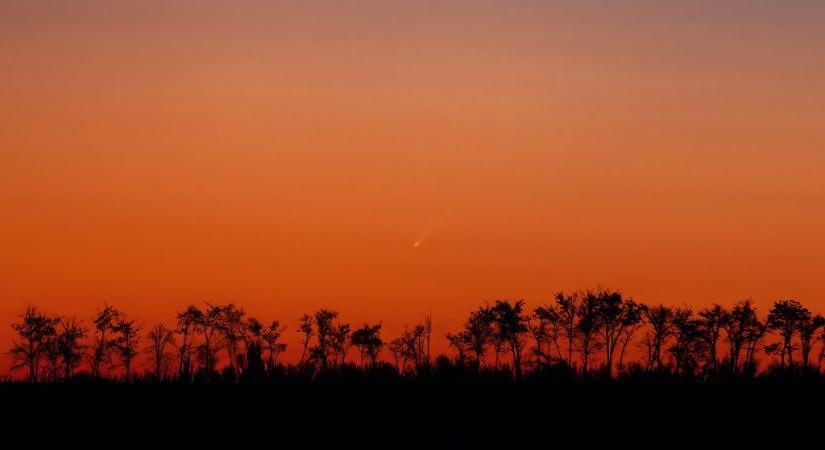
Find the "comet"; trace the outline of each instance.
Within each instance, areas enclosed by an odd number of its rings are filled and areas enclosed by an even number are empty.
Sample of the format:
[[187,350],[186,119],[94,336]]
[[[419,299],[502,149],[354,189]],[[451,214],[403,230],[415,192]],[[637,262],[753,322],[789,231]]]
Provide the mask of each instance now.
[[434,223],[430,223],[427,227],[422,230],[413,244],[413,248],[419,248],[427,237],[431,234],[435,226]]

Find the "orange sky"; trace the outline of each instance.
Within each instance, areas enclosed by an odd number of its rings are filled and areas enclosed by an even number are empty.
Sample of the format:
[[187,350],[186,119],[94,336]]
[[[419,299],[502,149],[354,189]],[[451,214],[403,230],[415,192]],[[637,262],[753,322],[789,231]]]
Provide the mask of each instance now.
[[348,322],[384,320],[389,335],[431,310],[439,336],[456,325],[479,303],[500,298],[526,298],[532,305],[549,300],[553,290],[604,286],[618,288],[644,302],[705,304],[753,297],[761,307],[780,297],[793,297],[825,312],[825,6],[815,1],[702,1],[680,6],[651,1],[607,2],[421,1],[399,2],[182,2],[51,2],[3,1],[0,16],[0,343],[10,341],[9,324],[29,301],[56,313],[89,316],[106,301],[151,325],[191,301],[236,302],[261,319],[280,319],[294,329],[299,314],[324,306],[336,308]]

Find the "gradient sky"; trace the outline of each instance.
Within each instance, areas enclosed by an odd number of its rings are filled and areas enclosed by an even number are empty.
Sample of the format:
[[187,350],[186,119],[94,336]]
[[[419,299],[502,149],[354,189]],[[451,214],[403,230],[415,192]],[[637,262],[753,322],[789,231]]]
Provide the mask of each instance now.
[[643,302],[694,305],[754,298],[762,308],[779,297],[791,297],[825,311],[825,3],[818,1],[363,1],[237,2],[233,1],[85,2],[2,1],[0,11],[0,343],[11,339],[8,325],[29,301],[54,312],[88,317],[106,301],[151,325],[191,302],[238,302],[257,318],[286,321],[293,335],[299,314],[325,305],[339,310],[348,322],[383,320],[389,335],[431,310],[439,336],[459,323],[476,304],[499,298],[524,298],[533,305],[549,300],[554,290],[603,286],[620,289]]

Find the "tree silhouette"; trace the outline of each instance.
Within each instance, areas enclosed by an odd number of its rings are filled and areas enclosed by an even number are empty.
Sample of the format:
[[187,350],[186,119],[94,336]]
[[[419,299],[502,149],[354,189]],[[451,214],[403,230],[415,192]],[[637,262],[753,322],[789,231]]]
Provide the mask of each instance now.
[[822,363],[824,359],[825,361],[825,328],[823,328],[823,330],[818,337],[817,340],[821,342],[822,343],[818,359],[818,368],[821,369]]
[[674,361],[674,368],[677,374],[688,375],[693,374],[699,356],[702,352],[701,329],[701,322],[693,317],[693,311],[688,307],[674,309],[671,320],[671,334],[673,338],[673,344],[668,350]]
[[431,358],[431,349],[432,323],[432,316],[429,312],[425,314],[421,326],[423,328],[422,333],[423,339],[425,343],[424,347],[426,351],[424,354],[425,356],[426,364],[429,365]]
[[144,351],[149,355],[154,366],[154,372],[156,380],[160,381],[164,379],[173,358],[167,349],[175,346],[175,332],[167,328],[162,324],[158,324],[147,333],[148,344]]
[[793,368],[793,337],[798,331],[800,322],[810,320],[810,311],[805,308],[796,300],[780,300],[775,302],[773,307],[770,311],[767,320],[767,325],[769,329],[777,332],[782,339],[782,347],[780,363],[783,368],[785,367],[785,357],[787,354],[788,360],[788,365]]
[[313,362],[318,365],[321,371],[325,371],[328,368],[332,352],[332,335],[334,331],[334,321],[339,314],[335,311],[324,309],[320,309],[313,314],[313,321],[316,331],[316,345],[310,349],[310,357]]
[[558,309],[552,305],[545,305],[546,310],[548,313],[548,339],[552,344],[556,351],[556,355],[559,361],[566,361],[563,355],[562,348],[560,342],[565,330]]
[[181,380],[190,380],[192,367],[191,360],[193,349],[192,337],[197,331],[198,323],[202,320],[203,312],[194,305],[189,305],[184,310],[177,313],[177,325],[176,334],[181,337],[180,342],[177,348],[178,352],[178,375]]
[[490,345],[492,346],[494,355],[494,369],[497,370],[499,369],[500,360],[500,356],[504,347],[505,343],[506,336],[501,333],[499,328],[496,327],[494,322],[491,316],[491,326],[489,336]]
[[9,353],[13,361],[12,370],[27,368],[29,373],[29,381],[34,383],[38,381],[41,360],[52,343],[56,334],[56,328],[59,318],[49,316],[32,305],[28,305],[20,318],[20,322],[11,325],[20,340],[15,340]]
[[447,333],[445,336],[449,344],[456,352],[456,362],[462,367],[465,363],[466,354],[469,352],[469,340],[466,332],[461,332],[457,333]]
[[578,350],[581,355],[582,365],[581,369],[583,374],[588,374],[589,362],[592,353],[598,349],[600,344],[597,340],[601,317],[600,310],[604,294],[588,291],[581,296],[581,300],[576,308],[575,315],[576,320],[575,327],[575,334]]
[[349,324],[343,323],[337,323],[332,328],[330,332],[331,342],[331,346],[334,357],[334,366],[343,366],[346,361],[346,357],[352,345],[351,338],[351,328]]
[[[528,322],[528,330],[535,343],[532,352],[535,363],[535,367],[540,368],[550,365],[551,359],[550,353],[551,329],[554,319],[552,315],[553,309],[546,309],[542,305],[535,308]],[[545,346],[548,347],[545,352]]]
[[[695,313],[688,307],[647,306],[624,297],[619,291],[600,289],[555,295],[555,303],[536,307],[531,314],[525,313],[525,302],[500,300],[473,310],[457,332],[446,334],[447,343],[457,352],[455,360],[439,354],[436,365],[430,357],[432,320],[429,314],[386,345],[400,379],[429,379],[510,378],[518,381],[571,375],[587,381],[603,378],[590,376],[595,360],[609,377],[617,376],[620,382],[649,370],[660,377],[674,376],[720,382],[723,374],[761,378],[783,370],[817,377],[810,356],[819,340],[825,340],[825,319],[792,300],[777,300],[763,321],[749,300],[736,303],[729,311],[715,303]],[[261,382],[295,376],[312,379],[323,373],[323,379],[349,374],[347,357],[352,346],[359,350],[361,371],[372,377],[381,366],[380,353],[384,346],[381,323],[354,329],[339,320],[337,311],[322,309],[302,317],[299,325],[304,347],[298,366],[276,362],[287,347],[281,340],[285,328],[276,320],[266,326],[256,318],[246,318],[244,310],[232,304],[207,305],[202,310],[192,305],[177,313],[176,331],[158,324],[146,333],[145,360],[137,358],[141,326],[110,305],[95,312],[91,336],[80,320],[51,316],[30,305],[12,326],[16,333],[9,351],[13,370],[28,369],[27,380],[67,381],[79,373],[98,378],[114,356],[124,370],[123,382],[132,382],[136,370],[145,367],[150,378],[161,382],[169,378],[173,356],[169,349],[177,347],[179,381],[211,381],[220,369],[223,382]],[[626,369],[624,363],[627,346],[634,341],[645,351],[643,362]],[[497,353],[495,370],[485,371],[490,346]],[[760,355],[769,356],[767,371],[759,371]],[[197,378],[192,378],[192,355],[197,358]],[[825,359],[825,344],[818,360]],[[507,359],[499,365],[499,352]],[[634,338],[643,331],[642,339]]]
[[556,309],[558,316],[558,320],[564,336],[567,342],[567,362],[568,366],[573,367],[573,356],[577,334],[576,328],[578,304],[579,300],[578,293],[574,293],[570,295],[566,295],[562,292],[558,292],[555,297]]
[[236,307],[233,303],[211,307],[216,311],[215,320],[216,329],[220,334],[222,338],[222,342],[228,356],[229,370],[234,374],[240,373],[241,354],[239,350],[239,343],[242,342],[245,334],[245,320],[244,322],[245,311],[241,308]]
[[112,327],[112,332],[117,333],[117,337],[112,341],[113,347],[117,353],[125,371],[125,378],[126,382],[131,382],[131,369],[134,358],[139,354],[138,347],[140,339],[140,332],[142,327],[133,320],[129,320],[125,315],[121,314],[115,323]]
[[408,362],[412,362],[414,371],[418,372],[421,358],[418,344],[420,332],[422,331],[422,327],[416,326],[411,329],[405,326],[405,328],[400,338],[401,345],[401,353],[403,361],[402,366],[407,367]]
[[808,369],[810,365],[810,354],[812,350],[815,335],[819,329],[825,326],[825,319],[821,314],[811,315],[810,313],[806,315],[798,322],[797,327],[800,340],[800,346],[802,358],[802,364],[804,369]]
[[703,309],[698,313],[699,317],[698,330],[699,336],[707,350],[708,359],[713,372],[716,375],[719,371],[719,363],[717,351],[718,345],[722,330],[729,320],[729,315],[721,305],[715,304],[711,306]]
[[269,373],[274,369],[277,357],[287,349],[287,344],[279,341],[286,328],[277,321],[272,321],[268,327],[262,329],[261,333],[264,349],[267,355],[266,362],[266,369]]
[[467,321],[464,326],[464,333],[469,349],[474,353],[474,363],[477,371],[482,367],[485,356],[485,348],[490,339],[492,331],[492,324],[493,316],[491,309],[488,305],[484,305],[471,313]]
[[383,324],[379,323],[374,325],[365,324],[361,327],[352,332],[351,343],[358,348],[362,359],[366,356],[370,363],[370,368],[375,369],[379,353],[384,344],[380,336],[382,325]]
[[432,324],[431,319],[428,314],[422,323],[417,324],[411,328],[406,326],[400,338],[402,345],[402,355],[405,367],[408,362],[412,362],[415,372],[419,375],[424,368],[429,366],[430,362],[429,352],[428,348],[432,329]]
[[211,380],[216,369],[217,359],[217,354],[221,345],[220,339],[221,333],[221,318],[222,312],[221,307],[207,304],[205,310],[196,318],[195,329],[202,337],[201,344],[195,348],[197,357],[207,381]]
[[105,304],[102,309],[98,310],[93,320],[94,329],[95,333],[92,348],[91,377],[96,378],[100,376],[102,365],[111,363],[111,353],[113,349],[113,345],[110,339],[110,334],[121,313],[115,308]]
[[492,308],[493,322],[496,333],[502,336],[502,340],[507,343],[512,356],[515,377],[518,382],[522,379],[522,351],[525,345],[524,334],[528,331],[527,324],[527,318],[523,312],[524,300],[518,300],[512,303],[505,300],[498,300]]
[[312,338],[314,334],[313,327],[313,320],[311,316],[305,313],[299,320],[299,326],[298,330],[303,336],[303,342],[302,344],[303,348],[300,360],[298,366],[302,368],[306,360],[307,352]]
[[[57,332],[58,327],[56,325],[54,334],[49,338],[46,344],[44,354],[46,364],[40,370],[39,380],[50,381],[60,381],[64,379],[64,370],[61,358]],[[60,317],[57,318],[59,324]]]
[[622,335],[620,338],[621,346],[618,365],[619,371],[624,371],[624,357],[626,353],[626,349],[636,333],[644,324],[644,318],[647,309],[646,305],[637,303],[630,298],[624,302],[622,318]]
[[758,321],[755,311],[750,300],[746,300],[736,303],[722,324],[722,328],[725,333],[729,351],[729,364],[733,373],[738,373],[739,367],[740,356],[754,329],[755,325]]
[[73,317],[71,318],[62,318],[59,323],[59,331],[57,337],[57,352],[62,363],[63,375],[65,381],[69,381],[74,373],[75,370],[81,363],[87,347],[81,341],[87,336],[87,329]]
[[662,370],[662,349],[671,333],[673,314],[673,309],[660,304],[655,307],[650,307],[645,310],[644,314],[646,321],[649,325],[650,329],[643,344],[648,350],[648,366],[657,370]]
[[265,372],[270,369],[271,364],[265,364],[263,358],[266,330],[262,323],[254,317],[250,317],[246,322],[246,327],[247,333],[244,333],[245,346],[247,351],[246,362],[247,366],[244,371],[244,375],[249,379],[258,381],[262,379]]
[[743,368],[746,373],[755,374],[756,370],[756,366],[755,357],[756,353],[768,331],[768,327],[767,322],[760,320],[754,311],[744,336],[745,342],[745,358]]
[[628,322],[625,320],[624,301],[621,293],[617,291],[612,291],[600,290],[595,295],[596,304],[594,313],[597,317],[596,325],[605,353],[605,371],[607,375],[612,376],[613,370],[613,364],[616,350],[623,336],[623,331]]
[[404,340],[400,337],[394,339],[390,341],[387,347],[394,359],[395,367],[397,372],[402,373],[401,362],[404,358],[405,352],[405,347]]

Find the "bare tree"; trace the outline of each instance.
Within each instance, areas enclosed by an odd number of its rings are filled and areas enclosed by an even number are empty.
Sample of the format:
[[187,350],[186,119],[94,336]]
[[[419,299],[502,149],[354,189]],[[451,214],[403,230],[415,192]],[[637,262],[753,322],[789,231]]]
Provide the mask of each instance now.
[[698,312],[699,318],[699,334],[707,351],[708,360],[714,374],[718,374],[719,370],[719,363],[717,351],[718,345],[722,330],[729,320],[729,315],[720,304],[715,304]]
[[46,345],[46,349],[44,352],[45,362],[45,366],[42,366],[40,378],[39,379],[50,381],[58,381],[63,380],[64,376],[63,374],[64,370],[61,359],[59,344],[56,330],[55,334],[50,337]]
[[311,316],[305,313],[299,320],[299,331],[303,336],[303,348],[301,356],[298,366],[302,368],[306,360],[307,352],[312,338],[314,334],[313,327],[313,320]]
[[113,327],[118,320],[121,314],[116,308],[105,304],[102,309],[98,310],[93,320],[94,332],[92,347],[91,376],[95,378],[99,377],[101,373],[101,369],[104,364],[111,364],[111,353],[113,349],[113,345],[110,339],[110,335]]
[[277,321],[272,321],[269,326],[262,330],[262,337],[264,344],[264,349],[267,355],[266,364],[266,370],[271,372],[274,368],[276,363],[277,357],[287,349],[287,344],[279,341],[286,328]]
[[334,331],[334,321],[339,314],[335,311],[324,309],[320,309],[313,314],[313,323],[315,327],[317,335],[316,345],[310,349],[311,360],[317,364],[322,372],[328,368],[332,354],[332,335]]
[[817,339],[824,344],[821,347],[820,352],[818,358],[818,369],[821,370],[823,360],[825,360],[825,329],[823,329],[823,330]]
[[[536,368],[540,369],[545,366],[550,364],[550,345],[549,340],[550,332],[550,322],[547,312],[541,307],[536,307],[527,324],[530,336],[533,338],[535,344],[531,351],[534,358],[534,364]],[[549,347],[545,352],[545,346]]]
[[470,350],[469,340],[466,332],[463,331],[458,333],[447,333],[445,336],[449,344],[456,352],[456,363],[460,366],[464,366],[466,358],[466,355]]
[[156,380],[160,381],[164,379],[169,367],[172,362],[173,356],[169,353],[167,349],[175,346],[175,332],[167,328],[162,324],[158,324],[147,333],[148,344],[144,351],[150,355],[154,368],[154,372]]
[[60,357],[62,364],[64,381],[69,381],[73,375],[74,372],[83,360],[86,351],[86,347],[81,341],[87,336],[87,329],[73,317],[71,318],[64,318],[60,320],[59,331],[57,337],[57,351]]
[[743,368],[748,373],[752,375],[756,373],[756,365],[755,356],[759,347],[763,346],[762,342],[768,331],[768,325],[766,321],[762,321],[754,314],[749,323],[744,333],[745,353],[745,358]]
[[429,365],[431,360],[431,352],[430,354],[431,347],[432,325],[432,315],[428,312],[424,317],[422,324],[423,331],[422,335],[425,342],[425,346],[426,352],[425,354],[426,364]]
[[119,334],[113,341],[113,346],[117,353],[125,371],[125,379],[127,383],[131,381],[131,369],[134,358],[139,354],[138,347],[140,340],[140,332],[142,327],[133,320],[129,320],[125,315],[121,314],[118,319],[112,327],[112,332]]
[[176,334],[181,337],[180,342],[177,348],[178,352],[178,374],[180,378],[191,381],[191,370],[192,368],[191,359],[193,351],[193,336],[196,332],[198,324],[202,321],[203,312],[194,305],[190,305],[176,315],[177,327]]
[[387,347],[394,359],[396,370],[399,374],[403,372],[400,363],[404,358],[404,353],[405,347],[404,342],[402,338],[398,338],[391,340]]
[[261,322],[254,317],[250,317],[246,322],[245,329],[247,330],[243,333],[247,355],[246,358],[246,366],[243,372],[247,379],[256,380],[262,379],[264,374],[268,371],[270,366],[264,363],[263,356],[265,341],[264,336],[267,331]]
[[612,376],[615,353],[622,337],[626,322],[624,319],[624,300],[621,293],[617,291],[600,290],[596,295],[596,304],[595,313],[598,319],[596,324],[600,339],[605,351],[605,359],[604,370],[608,376]]
[[668,350],[674,361],[674,368],[677,374],[688,375],[692,375],[698,359],[698,356],[701,352],[701,339],[700,322],[694,318],[692,310],[688,307],[674,309],[671,321],[671,335],[673,338],[673,344]]
[[637,332],[644,324],[644,316],[648,306],[638,303],[629,298],[625,303],[622,316],[623,328],[621,339],[621,347],[619,355],[618,367],[619,371],[624,371],[624,357],[626,353],[626,348]]
[[825,319],[822,315],[818,314],[812,316],[809,314],[801,320],[800,320],[797,326],[800,339],[800,345],[802,357],[802,364],[804,369],[808,369],[810,365],[810,354],[812,350],[815,335],[819,329],[825,326]]
[[239,348],[239,344],[243,341],[245,330],[245,324],[244,320],[245,312],[242,308],[237,307],[232,303],[224,305],[219,305],[214,307],[218,312],[216,319],[217,330],[222,335],[222,341],[228,357],[229,368],[233,374],[239,374],[243,365],[240,360],[243,353]]
[[492,323],[489,335],[489,340],[491,345],[493,349],[494,357],[494,369],[498,371],[500,360],[500,356],[503,350],[504,346],[506,342],[506,337],[502,334],[500,329],[492,321]]
[[563,333],[563,328],[559,312],[555,305],[542,305],[534,309],[533,318],[538,322],[535,327],[539,328],[543,339],[547,343],[548,347],[547,351],[541,352],[547,364],[554,358],[550,356],[551,348],[555,350],[555,358],[560,361],[566,361],[563,355],[559,341]]
[[558,292],[555,297],[556,305],[556,310],[558,314],[558,318],[562,329],[562,333],[567,342],[567,362],[570,367],[573,367],[573,356],[577,332],[576,327],[576,312],[578,308],[579,298],[577,293],[566,295],[562,292]]
[[352,332],[351,340],[352,344],[358,348],[362,359],[366,356],[370,362],[370,366],[373,370],[377,365],[377,359],[380,351],[384,344],[380,336],[382,325],[383,324],[379,323],[375,325],[364,324],[364,326]]
[[741,352],[745,349],[746,341],[749,331],[753,330],[754,324],[758,319],[751,300],[744,300],[736,303],[721,326],[725,333],[725,339],[728,345],[729,356],[728,357],[729,365],[733,373],[738,373]]
[[425,316],[425,321],[416,325],[411,328],[405,326],[405,328],[400,338],[403,345],[403,350],[404,366],[408,361],[412,362],[416,373],[420,374],[424,367],[429,367],[430,361],[428,354],[427,345],[430,340],[431,328],[431,321]]
[[662,369],[662,349],[671,333],[673,314],[673,309],[660,304],[655,307],[650,307],[646,309],[644,313],[646,321],[649,325],[650,329],[650,333],[646,338],[645,344],[648,348],[649,354],[649,368],[654,368],[658,370]]
[[222,312],[221,308],[208,303],[205,311],[198,317],[195,325],[195,329],[202,337],[201,344],[196,347],[196,354],[207,380],[211,380],[216,368],[218,351],[221,347],[220,336],[221,338],[221,323],[220,323]]
[[420,368],[420,364],[421,358],[418,343],[420,334],[422,330],[421,326],[416,326],[411,329],[405,326],[405,328],[400,338],[402,343],[402,350],[403,366],[407,366],[408,361],[412,361],[414,370],[417,372]]
[[602,294],[597,292],[592,292],[588,291],[581,296],[581,300],[576,308],[575,315],[576,320],[575,327],[575,333],[577,349],[581,355],[582,365],[582,374],[586,375],[588,371],[591,354],[600,347],[600,343],[597,339],[601,316],[600,311],[602,300]]
[[524,300],[518,300],[512,303],[505,300],[498,300],[492,308],[493,320],[495,327],[508,345],[512,358],[516,381],[522,380],[522,351],[526,343],[524,337],[527,330],[527,316],[523,313],[524,304]]
[[351,328],[349,324],[343,323],[336,323],[332,328],[330,334],[332,351],[334,355],[333,360],[334,365],[341,366],[345,364],[347,355],[352,345],[351,338]]
[[782,337],[781,367],[785,368],[785,355],[788,355],[788,363],[789,367],[793,367],[793,337],[797,332],[799,327],[799,323],[809,319],[811,314],[810,311],[805,308],[796,300],[780,300],[775,302],[773,307],[770,311],[767,320],[768,329],[775,331]]
[[469,347],[474,355],[474,362],[476,369],[480,369],[484,365],[485,349],[490,338],[492,330],[492,314],[489,305],[484,305],[477,310],[472,312],[464,326],[465,333]]
[[9,354],[12,360],[12,370],[23,368],[28,369],[30,383],[37,382],[40,371],[40,362],[52,344],[56,334],[56,328],[59,318],[50,316],[32,305],[28,305],[25,310],[20,316],[20,322],[11,325],[18,336],[18,340],[14,340]]

